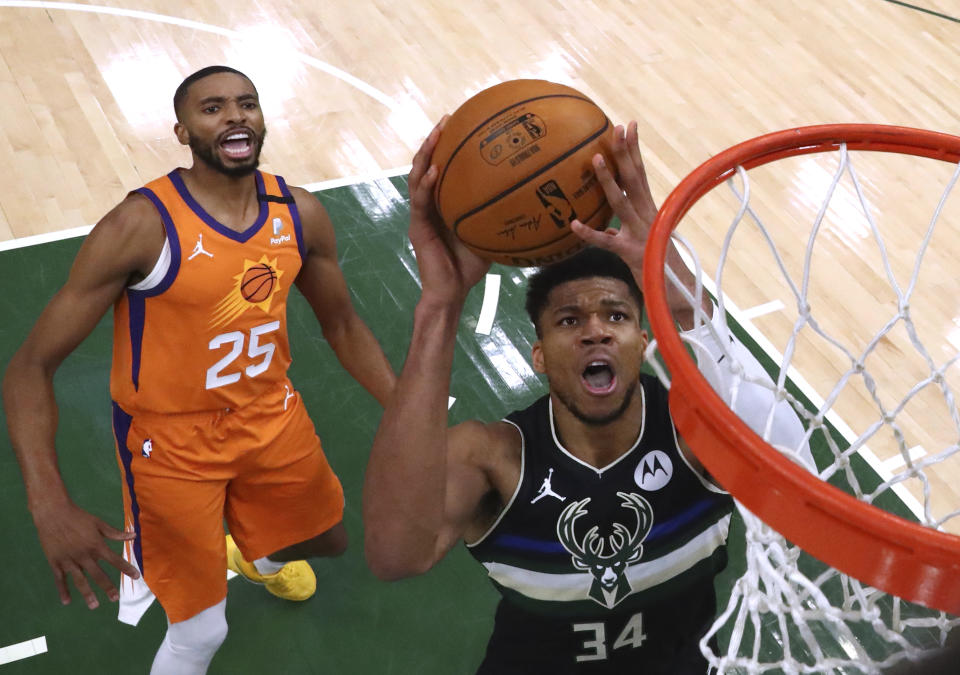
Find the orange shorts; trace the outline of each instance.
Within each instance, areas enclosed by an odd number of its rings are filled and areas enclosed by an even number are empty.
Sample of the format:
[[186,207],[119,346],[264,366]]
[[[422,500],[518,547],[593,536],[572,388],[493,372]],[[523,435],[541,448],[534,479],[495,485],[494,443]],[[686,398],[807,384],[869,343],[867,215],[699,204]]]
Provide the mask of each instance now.
[[125,412],[114,403],[113,424],[124,489],[125,523],[138,533],[132,549],[144,579],[173,622],[182,621],[221,601],[226,595],[226,560],[223,524],[224,520],[245,558],[251,561],[321,534],[342,521],[344,502],[342,486],[326,460],[311,420],[292,386],[280,385],[241,410],[168,415]]

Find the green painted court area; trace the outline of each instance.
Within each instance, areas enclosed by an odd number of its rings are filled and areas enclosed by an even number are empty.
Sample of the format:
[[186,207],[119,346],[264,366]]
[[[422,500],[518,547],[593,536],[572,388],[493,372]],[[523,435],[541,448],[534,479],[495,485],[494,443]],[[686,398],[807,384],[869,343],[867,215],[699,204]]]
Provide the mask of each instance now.
[[[428,576],[392,584],[377,581],[367,569],[362,554],[361,493],[364,468],[380,413],[379,406],[338,364],[306,302],[295,292],[288,311],[294,363],[290,376],[303,395],[329,459],[344,485],[347,500],[345,521],[352,540],[349,549],[341,559],[313,561],[319,584],[316,596],[303,604],[286,603],[239,578],[230,581],[227,609],[230,631],[209,672],[213,673],[380,673],[387,674],[472,673],[481,657],[491,627],[496,595],[481,569],[460,546]],[[0,648],[45,635],[48,653],[0,666],[2,673],[147,673],[167,622],[156,602],[135,629],[116,620],[116,607],[105,602],[95,612],[87,609],[75,591],[71,605],[62,607],[27,509],[19,470],[4,431],[0,446],[0,532],[7,568],[16,571],[0,579]],[[341,262],[357,308],[381,342],[396,370],[402,366],[412,325],[412,310],[419,295],[416,265],[406,238],[408,212],[405,177],[336,188],[319,194],[336,225]],[[123,504],[110,424],[108,380],[112,319],[108,316],[57,372],[56,386],[60,410],[58,445],[61,469],[75,503],[120,527]],[[533,333],[523,313],[523,273],[504,267],[497,321],[490,336],[474,333],[483,295],[482,283],[471,295],[460,337],[451,392],[453,421],[476,417],[495,420],[546,390],[526,362]],[[80,238],[0,252],[1,303],[9,317],[0,327],[0,363],[6,364],[51,295],[64,281],[81,242]]]
[[[312,561],[318,577],[318,595],[303,604],[289,604],[238,578],[230,581],[227,609],[230,633],[211,666],[211,674],[270,672],[295,674],[470,675],[479,663],[491,628],[496,595],[480,568],[460,546],[427,576],[391,584],[378,582],[366,568],[362,555],[361,491],[364,469],[380,413],[377,403],[339,367],[305,301],[296,293],[288,310],[294,361],[291,376],[306,401],[331,463],[343,482],[347,501],[345,519],[352,546],[341,559]],[[0,579],[0,648],[45,636],[48,652],[0,666],[3,675],[146,673],[165,630],[165,616],[155,603],[136,628],[117,622],[113,604],[89,612],[75,592],[73,604],[62,608],[28,513],[19,470],[5,434],[0,441],[0,529],[5,573]],[[369,323],[396,369],[401,368],[412,326],[412,311],[419,294],[415,261],[406,236],[408,210],[405,178],[391,178],[332,189],[318,194],[336,224],[341,261],[359,313]],[[489,336],[475,331],[483,297],[483,283],[471,293],[461,326],[451,388],[451,422],[472,418],[495,420],[547,391],[528,363],[534,334],[523,309],[526,273],[516,268],[494,267],[501,280],[496,320]],[[110,424],[108,380],[112,320],[108,316],[61,368],[55,381],[61,410],[58,444],[61,470],[75,503],[117,526],[121,526],[121,492]],[[0,363],[6,364],[51,295],[64,281],[80,242],[79,238],[0,252],[0,305],[7,320],[0,324]],[[718,582],[721,598],[742,569],[742,529],[735,523],[731,543],[732,565]]]

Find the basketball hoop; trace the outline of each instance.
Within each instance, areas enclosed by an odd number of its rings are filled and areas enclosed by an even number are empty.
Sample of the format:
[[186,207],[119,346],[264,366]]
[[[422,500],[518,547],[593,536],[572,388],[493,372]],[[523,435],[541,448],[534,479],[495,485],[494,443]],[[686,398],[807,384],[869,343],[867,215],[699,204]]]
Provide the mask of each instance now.
[[[666,199],[651,229],[644,261],[644,291],[657,349],[669,372],[670,408],[678,430],[710,472],[743,506],[795,545],[854,580],[853,594],[875,592],[859,585],[855,580],[900,598],[955,615],[960,614],[960,537],[941,530],[942,521],[915,522],[878,507],[857,488],[853,495],[825,481],[823,475],[846,471],[849,454],[835,451],[835,466],[816,475],[771,445],[743,421],[705,379],[678,332],[667,303],[668,283],[679,284],[665,265],[671,238],[694,259],[699,289],[703,276],[696,253],[676,228],[698,201],[722,182],[729,181],[740,205],[719,258],[715,285],[721,324],[727,319],[722,267],[733,232],[748,215],[762,231],[763,226],[750,203],[751,183],[746,171],[780,160],[816,153],[839,152],[841,162],[808,238],[798,233],[798,247],[806,247],[802,284],[788,280],[800,315],[769,388],[778,399],[798,403],[784,385],[799,330],[816,325],[806,294],[811,255],[824,214],[845,171],[852,178],[866,220],[873,226],[872,214],[848,159],[849,151],[871,151],[907,155],[957,164],[960,160],[960,137],[922,130],[888,126],[843,124],[814,126],[776,132],[741,143],[708,160],[686,177]],[[960,174],[959,167],[944,190],[916,258],[910,286],[904,293],[892,274],[887,274],[900,305],[884,330],[904,322],[913,340],[909,303],[923,257],[947,197]],[[931,369],[924,383],[943,391],[948,407],[956,408],[943,374],[958,356],[937,367],[921,343],[915,343]],[[905,655],[914,656],[914,647],[897,640],[899,616],[887,622],[895,649],[871,661],[884,667]],[[824,395],[825,406],[803,413],[808,436],[825,426],[824,414],[844,384],[838,382],[834,391]],[[920,469],[908,457],[903,475],[884,482],[882,488],[920,475],[929,489],[925,470],[935,463],[927,459]],[[853,361],[844,378],[860,377],[866,371],[860,350],[842,351]],[[938,627],[943,636],[957,621],[932,615],[923,624]],[[880,405],[880,425],[888,424],[900,407]],[[780,576],[789,577],[796,571],[796,563],[777,562]],[[876,227],[872,228],[888,273],[887,249]],[[781,659],[789,672],[805,672],[793,657]],[[870,611],[861,597],[859,620],[875,621],[876,617],[864,618]],[[774,611],[781,618],[795,609],[787,604]],[[865,355],[881,341],[885,333],[872,338]],[[744,517],[755,538],[761,526]],[[958,447],[952,446],[936,457],[953,457]],[[704,329],[710,321],[699,311],[698,325]],[[852,443],[858,448],[876,429]],[[700,303],[686,291],[695,312]],[[808,603],[816,588],[802,592]],[[847,613],[852,606],[848,596],[842,610]],[[734,185],[736,177],[743,181],[740,192]]]

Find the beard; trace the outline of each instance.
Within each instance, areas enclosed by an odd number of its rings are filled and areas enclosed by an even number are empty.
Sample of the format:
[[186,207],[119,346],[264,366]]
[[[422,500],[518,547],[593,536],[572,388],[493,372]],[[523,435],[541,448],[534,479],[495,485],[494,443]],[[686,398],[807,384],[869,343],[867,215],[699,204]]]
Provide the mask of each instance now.
[[550,390],[557,398],[570,412],[576,419],[590,426],[604,426],[619,419],[630,405],[639,381],[635,380],[625,393],[623,400],[617,409],[611,412],[600,416],[591,416],[585,413],[571,400],[561,393],[555,390]]
[[222,161],[215,151],[215,143],[205,143],[191,136],[189,142],[189,146],[195,155],[209,167],[220,173],[233,178],[239,178],[247,176],[253,173],[259,165],[259,159],[266,133],[266,128],[261,135],[252,139],[255,144],[254,151],[250,158],[240,164],[228,166]]

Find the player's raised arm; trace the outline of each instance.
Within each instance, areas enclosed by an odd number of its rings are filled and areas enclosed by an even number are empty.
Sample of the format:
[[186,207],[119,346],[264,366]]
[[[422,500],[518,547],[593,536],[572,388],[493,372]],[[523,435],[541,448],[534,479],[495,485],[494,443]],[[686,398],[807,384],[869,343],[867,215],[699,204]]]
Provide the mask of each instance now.
[[[614,129],[612,150],[615,167],[607,166],[605,159],[600,155],[593,157],[593,165],[608,201],[622,224],[619,230],[611,228],[601,232],[596,231],[575,220],[571,227],[578,235],[590,244],[611,250],[619,256],[631,267],[638,284],[642,286],[642,265],[648,234],[657,213],[657,208],[651,194],[639,146],[637,122],[633,121],[626,127],[618,126]],[[694,309],[680,291],[671,287],[668,293],[668,301],[675,319],[683,330],[690,329],[694,324]],[[694,277],[672,242],[667,253],[667,264],[692,294],[694,290]],[[712,309],[709,297],[704,295],[702,306],[708,317]],[[618,177],[614,177],[614,168]]]
[[129,283],[150,272],[163,245],[163,231],[157,211],[142,196],[132,195],[109,213],[96,226],[81,247],[66,283],[48,303],[28,336],[7,367],[3,383],[3,398],[9,435],[24,478],[30,512],[37,528],[39,540],[53,571],[61,600],[65,605],[71,600],[66,578],[70,577],[91,609],[99,604],[85,573],[114,601],[118,596],[115,585],[97,564],[102,559],[136,579],[138,571],[108,547],[103,539],[126,540],[135,536],[118,530],[76,506],[69,497],[58,468],[55,441],[58,414],[53,385],[53,375],[64,359],[81,343]]
[[385,405],[396,383],[396,376],[374,335],[353,307],[348,287],[338,262],[334,229],[326,210],[312,194],[300,188],[291,188],[301,219],[306,249],[306,256],[296,284],[311,306],[321,326],[323,334],[343,366],[381,405]]
[[447,403],[456,332],[467,291],[483,277],[490,265],[466,250],[437,219],[431,196],[438,170],[429,162],[440,131],[437,125],[414,158],[409,180],[411,207],[410,237],[416,254],[422,286],[422,295],[415,309],[413,334],[407,358],[393,398],[387,405],[375,439],[365,478],[363,510],[365,526],[365,550],[368,563],[378,578],[395,579],[424,572],[440,559],[458,538],[491,485],[475,459],[484,446],[498,443],[499,426],[470,422],[447,430]]

